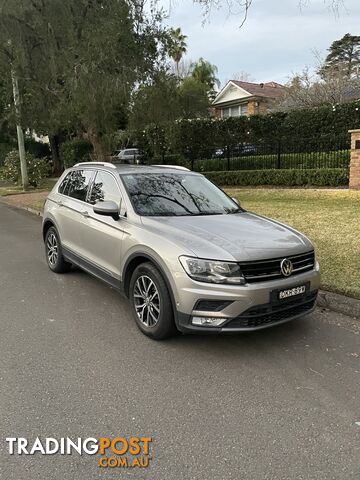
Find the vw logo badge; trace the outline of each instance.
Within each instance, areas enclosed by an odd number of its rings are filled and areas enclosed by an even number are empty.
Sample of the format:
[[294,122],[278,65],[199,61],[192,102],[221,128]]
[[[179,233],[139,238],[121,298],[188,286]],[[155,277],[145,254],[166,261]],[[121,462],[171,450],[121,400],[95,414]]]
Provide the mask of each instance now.
[[285,276],[287,277],[290,276],[293,270],[293,265],[291,261],[288,259],[286,258],[282,260],[280,265],[281,273]]

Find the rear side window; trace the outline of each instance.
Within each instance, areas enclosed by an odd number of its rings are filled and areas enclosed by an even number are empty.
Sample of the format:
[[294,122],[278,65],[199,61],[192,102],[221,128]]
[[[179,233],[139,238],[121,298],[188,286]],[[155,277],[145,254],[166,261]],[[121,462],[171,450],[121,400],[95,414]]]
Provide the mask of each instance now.
[[64,194],[68,196],[82,201],[86,201],[87,191],[93,175],[93,172],[89,170],[76,170],[72,172],[71,178],[66,187]]
[[90,203],[94,204],[100,201],[113,201],[120,206],[121,194],[117,183],[114,177],[110,174],[106,172],[98,171],[95,178],[92,189],[90,197]]
[[69,172],[64,178],[60,184],[58,188],[58,192],[62,194],[65,194],[65,190],[68,182],[72,174],[72,172]]

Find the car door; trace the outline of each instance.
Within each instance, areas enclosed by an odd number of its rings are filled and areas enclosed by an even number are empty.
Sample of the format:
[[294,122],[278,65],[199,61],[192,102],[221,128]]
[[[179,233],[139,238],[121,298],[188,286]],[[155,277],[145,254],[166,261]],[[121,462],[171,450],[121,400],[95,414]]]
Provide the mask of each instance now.
[[[98,170],[93,181],[87,204],[83,211],[83,219],[80,232],[82,248],[82,254],[94,270],[101,276],[110,276],[116,280],[120,280],[120,264],[122,241],[124,234],[121,217],[125,212],[125,205],[123,204],[121,192],[116,176],[104,170]],[[93,205],[98,202],[112,200],[119,206],[120,216],[120,220],[115,220],[111,217],[100,215],[93,211]]]
[[95,171],[88,169],[78,170],[74,170],[67,175],[59,187],[57,199],[57,204],[56,219],[60,237],[63,246],[72,252],[78,254],[81,250],[81,241],[79,233],[79,226],[83,220],[82,215],[83,207],[86,203],[87,194]]

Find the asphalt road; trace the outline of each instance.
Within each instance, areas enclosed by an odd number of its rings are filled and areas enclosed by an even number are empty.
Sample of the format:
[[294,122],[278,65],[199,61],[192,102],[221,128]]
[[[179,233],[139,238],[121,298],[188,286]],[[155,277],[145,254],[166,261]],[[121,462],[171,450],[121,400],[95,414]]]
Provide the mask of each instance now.
[[[222,337],[180,336],[169,341],[158,343],[144,337],[137,329],[130,316],[127,303],[117,292],[81,271],[58,276],[49,271],[44,259],[39,217],[0,205],[0,477],[7,480],[131,479],[174,480],[242,480],[285,479],[343,480],[360,479],[360,322],[341,315],[318,310],[307,318],[257,333]],[[6,437],[26,437],[32,442],[37,437],[72,437],[135,436],[152,436],[151,460],[149,469],[99,469],[97,456],[51,456],[31,455],[12,456],[7,453]]]

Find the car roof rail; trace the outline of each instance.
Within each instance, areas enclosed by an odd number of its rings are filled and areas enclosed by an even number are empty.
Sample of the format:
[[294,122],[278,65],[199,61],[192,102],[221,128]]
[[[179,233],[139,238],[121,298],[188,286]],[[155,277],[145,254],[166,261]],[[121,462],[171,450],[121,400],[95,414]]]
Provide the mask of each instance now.
[[166,168],[177,169],[186,171],[190,171],[191,170],[183,166],[173,165],[151,165],[154,167],[159,167]]
[[118,168],[115,165],[109,162],[82,162],[75,164],[74,167],[83,166],[104,166],[109,167],[114,169]]

